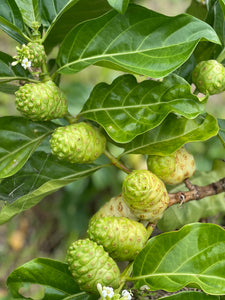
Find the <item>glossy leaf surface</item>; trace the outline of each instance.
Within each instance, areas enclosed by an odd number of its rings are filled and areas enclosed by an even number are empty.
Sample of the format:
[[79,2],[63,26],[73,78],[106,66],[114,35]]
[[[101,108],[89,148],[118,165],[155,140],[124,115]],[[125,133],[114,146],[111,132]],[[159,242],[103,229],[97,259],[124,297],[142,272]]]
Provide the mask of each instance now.
[[41,25],[41,18],[39,12],[38,4],[38,0],[15,0],[19,8],[23,18],[24,22],[30,27],[31,27],[33,22],[35,21],[40,23]]
[[216,135],[218,131],[218,127],[217,120],[213,116],[206,114],[205,116],[201,115],[191,121],[183,117],[179,117],[173,114],[169,114],[166,118],[160,125],[146,133],[137,137],[125,146],[125,152],[121,155],[124,155],[132,153],[150,155],[166,155],[170,154],[174,152],[185,144],[189,142],[199,141],[203,141],[208,139]]
[[120,13],[125,13],[126,10],[129,4],[130,0],[107,0],[111,7],[118,11]]
[[22,296],[20,293],[21,288],[25,287],[29,284],[38,284],[44,287],[45,292],[43,300],[47,300],[74,299],[69,297],[72,295],[75,299],[89,300],[87,299],[97,299],[90,296],[80,290],[69,271],[67,264],[62,262],[50,259],[44,258],[37,258],[26,263],[13,271],[9,276],[7,280],[7,285],[10,291],[14,298],[21,298]]
[[102,167],[102,166],[96,164],[82,165],[66,163],[58,160],[50,154],[42,152],[35,152],[20,171],[8,178],[2,180],[0,187],[0,200],[5,201],[0,212],[0,225],[10,219],[15,215],[35,205],[39,202],[46,196],[54,192],[64,186],[74,181],[82,178],[88,176]]
[[0,141],[1,139],[0,148],[0,178],[3,178],[11,176],[21,169],[26,162],[35,150],[47,136],[51,134],[56,127],[54,124],[49,122],[37,123],[28,120],[28,119],[20,117],[2,117],[0,120]]
[[[80,0],[64,1],[58,0],[53,2],[53,1],[46,0],[40,2],[40,10],[46,13],[41,15],[44,19],[44,23],[47,30],[44,37],[44,45],[47,50],[51,50],[51,48],[62,42],[68,32],[76,25],[86,20],[98,17],[106,12],[111,9],[106,0]],[[52,7],[55,3],[56,8],[52,11]]]
[[167,297],[159,298],[157,299],[160,300],[195,300],[220,300],[220,297],[218,296],[208,295],[204,293],[192,291],[185,291]]
[[194,118],[204,111],[205,102],[200,102],[196,96],[191,93],[190,85],[183,79],[174,75],[167,78],[162,82],[158,81],[148,80],[138,83],[133,75],[122,75],[114,80],[111,85],[105,83],[101,83],[95,86],[83,108],[80,115],[88,119],[95,121],[100,124],[114,141],[121,143],[129,142],[135,137],[157,126],[164,120],[169,113],[173,112],[184,116],[187,118]]
[[221,295],[225,293],[225,230],[214,224],[193,223],[185,226],[178,231],[166,233],[159,235],[150,239],[145,248],[139,253],[134,262],[133,269],[133,279],[136,287],[139,288],[144,285],[148,285],[153,292],[160,289],[171,292],[177,291],[185,286],[201,288],[205,293],[215,295]]
[[[167,231],[174,230],[180,228],[184,225],[190,223],[198,221],[202,218],[206,218],[210,216],[214,216],[220,213],[225,213],[225,208],[224,193],[204,198],[200,200],[193,200],[182,205],[174,205],[170,207],[165,211],[163,216],[157,224],[158,228],[163,231]],[[225,171],[225,162],[219,160],[214,162],[214,165],[212,170],[208,172],[198,172],[191,178],[191,182],[196,185],[203,186],[219,180],[224,177]],[[186,189],[184,184],[180,184],[170,190],[170,193],[174,193],[180,191],[185,191]]]
[[92,64],[98,64],[107,67],[128,72],[141,74],[156,78],[165,76],[173,71],[185,62],[189,57],[200,40],[205,39],[215,43],[220,43],[216,34],[209,25],[191,16],[183,14],[173,17],[166,16],[136,5],[130,5],[127,11],[124,15],[119,14],[115,11],[112,11],[99,18],[82,23],[75,27],[66,37],[60,48],[58,59],[58,63],[60,67],[58,71],[62,73],[74,73],[78,72]]
[[225,148],[225,120],[223,119],[218,119],[219,131],[219,133],[218,134],[221,141]]

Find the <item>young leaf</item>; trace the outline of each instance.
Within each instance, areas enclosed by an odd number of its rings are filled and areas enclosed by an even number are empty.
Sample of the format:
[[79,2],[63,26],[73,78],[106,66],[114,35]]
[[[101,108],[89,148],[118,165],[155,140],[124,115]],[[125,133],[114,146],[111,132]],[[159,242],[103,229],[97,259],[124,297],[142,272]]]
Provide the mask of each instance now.
[[70,31],[61,45],[57,60],[60,67],[57,72],[64,73],[74,73],[78,72],[92,64],[96,64],[111,68],[128,72],[141,74],[156,78],[163,77],[175,70],[188,59],[200,40],[205,39],[215,43],[221,43],[213,29],[207,24],[200,20],[186,14],[182,14],[174,17],[169,17],[136,5],[130,5],[126,13],[122,15],[113,10],[99,18],[85,22],[80,24]]
[[[56,10],[53,10],[52,5],[54,4],[50,1],[46,0],[40,2],[40,8],[45,26],[46,28],[46,32],[43,38],[45,48],[48,51],[61,42],[65,37],[65,33],[67,33],[76,25],[84,21],[98,17],[106,12],[111,9],[106,0],[86,0],[58,1],[54,1],[56,4]],[[42,12],[49,12],[45,17]],[[59,4],[63,4],[64,2],[64,6],[59,6]]]
[[123,14],[126,11],[129,4],[130,0],[107,0],[111,7],[118,11],[118,12]]
[[138,154],[157,155],[168,155],[174,152],[185,144],[189,142],[199,141],[203,141],[208,139],[216,135],[218,131],[218,127],[217,120],[212,116],[208,114],[204,115],[199,115],[196,119],[189,120],[183,117],[179,117],[173,114],[169,114],[166,118],[160,125],[146,133],[138,136],[128,144],[125,146],[125,150],[122,154],[122,156],[128,154],[134,153]]
[[23,18],[24,22],[30,27],[32,27],[32,23],[35,21],[40,23],[41,25],[41,19],[38,6],[38,0],[15,0],[19,8]]
[[224,147],[225,147],[225,119],[218,119],[219,130],[218,135]]
[[1,209],[0,214],[0,224],[6,222],[19,213],[35,205],[39,202],[46,196],[66,185],[81,178],[88,176],[105,165],[90,164],[80,165],[67,163],[63,161],[58,161],[53,155],[42,152],[35,152],[20,171],[11,177],[2,180],[0,187],[0,200],[4,201],[4,204]]
[[160,300],[195,300],[220,300],[220,297],[218,296],[208,295],[204,293],[193,291],[185,291],[167,297],[159,298],[157,299]]
[[35,150],[42,142],[47,136],[51,134],[56,127],[57,126],[50,122],[37,123],[21,117],[2,117],[0,120],[0,138],[1,142],[0,147],[0,178],[5,178],[11,176],[21,169],[26,162]]
[[[163,216],[157,224],[158,228],[163,231],[168,231],[178,229],[184,225],[190,223],[199,221],[201,218],[205,218],[216,215],[219,213],[225,213],[225,208],[224,193],[222,193],[217,195],[204,198],[200,200],[194,200],[181,205],[174,205],[170,207],[165,211]],[[225,163],[219,160],[214,162],[213,169],[208,172],[198,172],[191,178],[191,182],[196,185],[203,186],[219,180],[224,177],[225,171]],[[170,190],[170,193],[174,193],[180,191],[185,191],[185,184],[181,184]]]
[[25,287],[29,284],[38,284],[45,288],[45,294],[43,300],[49,300],[72,299],[70,296],[79,298],[83,300],[96,299],[92,297],[81,291],[75,282],[70,272],[69,272],[67,264],[62,262],[46,258],[37,258],[28,262],[14,270],[9,276],[7,280],[7,285],[13,297],[17,299],[23,297],[20,293],[21,288]]
[[152,291],[161,289],[170,292],[174,292],[179,290],[185,286],[201,288],[205,293],[213,295],[221,295],[225,294],[225,231],[217,225],[204,223],[195,223],[184,226],[180,231],[164,233],[155,237],[151,238],[145,248],[139,253],[134,262],[133,269],[133,280],[137,289],[144,285],[148,285]]
[[200,102],[197,96],[191,93],[190,85],[183,79],[175,75],[171,75],[162,82],[152,80],[148,80],[138,83],[133,75],[122,75],[114,80],[111,85],[105,83],[101,83],[96,86],[91,93],[80,114],[85,118],[90,119],[100,124],[106,131],[113,140],[119,143],[125,143],[130,141],[135,137],[159,125],[166,117],[169,113],[173,112],[188,118],[194,118],[204,111],[205,102]]

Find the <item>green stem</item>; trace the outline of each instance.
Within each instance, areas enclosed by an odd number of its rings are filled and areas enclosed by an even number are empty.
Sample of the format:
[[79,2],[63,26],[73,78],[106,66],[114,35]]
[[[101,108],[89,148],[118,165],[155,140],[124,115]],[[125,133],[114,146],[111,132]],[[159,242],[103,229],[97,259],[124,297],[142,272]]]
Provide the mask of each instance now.
[[126,173],[128,174],[131,173],[131,170],[129,169],[124,165],[115,157],[108,151],[105,149],[104,153],[110,160],[113,165],[122,170]]
[[78,120],[78,118],[73,116],[68,112],[67,113],[64,117],[68,122],[70,124],[76,123]]
[[51,80],[51,78],[48,71],[46,62],[43,62],[41,67],[42,71],[41,78],[42,76],[42,81],[45,82],[49,80]]
[[120,292],[122,289],[127,280],[127,279],[131,274],[133,270],[133,262],[134,261],[130,262],[129,263],[124,270],[121,275],[121,283],[118,289],[116,289],[115,293],[116,291],[116,293],[120,293]]
[[19,80],[24,81],[28,81],[34,83],[39,83],[39,81],[25,77],[0,77],[0,84],[2,83],[6,83],[12,81]]
[[218,56],[216,60],[220,63],[222,63],[222,62],[225,58],[225,49],[222,50],[222,51]]

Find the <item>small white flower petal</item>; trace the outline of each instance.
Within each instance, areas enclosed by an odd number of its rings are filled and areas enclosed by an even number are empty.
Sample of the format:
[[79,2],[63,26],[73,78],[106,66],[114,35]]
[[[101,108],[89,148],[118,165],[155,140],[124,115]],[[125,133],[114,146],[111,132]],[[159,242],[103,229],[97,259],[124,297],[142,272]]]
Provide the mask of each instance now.
[[103,287],[102,296],[104,297],[108,296],[106,297],[112,298],[114,296],[114,292],[113,288],[109,287]]
[[18,61],[13,61],[11,64],[11,66],[16,66],[18,63]]

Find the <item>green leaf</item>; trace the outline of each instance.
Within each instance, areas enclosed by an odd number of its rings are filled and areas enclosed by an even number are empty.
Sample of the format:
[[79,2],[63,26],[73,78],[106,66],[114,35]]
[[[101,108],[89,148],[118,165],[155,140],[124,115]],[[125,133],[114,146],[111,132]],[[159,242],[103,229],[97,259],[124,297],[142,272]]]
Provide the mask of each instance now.
[[157,299],[160,300],[164,300],[162,299],[169,300],[218,300],[221,298],[217,296],[208,295],[200,292],[190,291],[185,291],[167,297],[159,298]]
[[2,17],[0,15],[0,29],[1,29],[5,32],[11,37],[21,44],[25,43],[26,45],[28,38],[24,33],[23,35],[23,33],[19,28],[12,24],[8,21]]
[[126,12],[124,11],[126,11],[129,4],[130,0],[107,0],[111,7],[113,8],[120,13],[122,13],[122,14]]
[[0,138],[1,142],[0,147],[0,178],[5,178],[11,176],[20,170],[32,154],[47,136],[51,134],[56,127],[57,126],[50,122],[45,122],[41,123],[33,122],[25,118],[21,117],[7,117],[9,116],[0,118]]
[[203,141],[208,139],[216,135],[218,131],[218,127],[217,120],[212,116],[208,114],[204,115],[200,115],[196,118],[192,120],[189,120],[183,117],[179,117],[173,114],[169,114],[166,118],[160,125],[146,133],[137,137],[125,146],[125,151],[121,154],[124,155],[134,153],[138,154],[153,155],[168,155],[174,152],[185,144],[189,142],[199,141]]
[[146,80],[138,83],[133,75],[122,75],[114,80],[111,85],[105,83],[101,83],[96,86],[91,93],[80,114],[85,118],[90,119],[100,124],[114,141],[121,143],[125,143],[130,141],[135,137],[159,125],[166,117],[169,113],[173,112],[184,116],[187,118],[194,118],[204,111],[205,102],[200,102],[197,96],[191,93],[190,85],[183,79],[175,75],[172,75],[162,81]]
[[49,51],[55,46],[60,43],[65,37],[65,33],[67,33],[76,25],[84,21],[94,18],[98,17],[103,14],[107,12],[110,8],[106,0],[81,0],[63,1],[59,0],[53,2],[57,4],[56,5],[56,11],[52,9],[53,1],[45,0],[40,2],[40,8],[41,12],[46,12],[46,16],[42,15],[44,19],[43,21],[47,29],[45,34],[43,38],[45,48]]
[[225,294],[225,230],[218,226],[213,224],[207,224],[195,223],[184,226],[180,231],[164,233],[155,237],[151,238],[145,248],[139,253],[134,262],[133,269],[133,275],[132,280],[135,281],[135,286],[139,288],[144,285],[148,285],[152,291],[159,290],[164,290],[170,292],[174,292],[179,290],[185,286],[201,288],[205,293],[215,295],[221,295]]
[[28,262],[14,270],[9,276],[7,280],[7,285],[13,297],[17,298],[21,298],[20,289],[27,286],[29,284],[38,284],[44,287],[45,293],[43,300],[49,300],[72,299],[70,296],[73,295],[74,299],[78,299],[87,300],[92,298],[84,292],[80,291],[79,287],[75,282],[70,272],[69,272],[67,264],[62,262],[50,259],[44,258],[37,258]]
[[[164,213],[163,217],[158,221],[157,226],[161,231],[169,231],[181,228],[183,225],[198,221],[202,218],[207,218],[207,217],[216,215],[219,213],[225,213],[225,208],[224,193],[222,193],[217,195],[206,197],[200,200],[193,200],[181,205],[174,205],[168,208]],[[203,186],[219,180],[224,177],[225,171],[225,162],[219,160],[214,162],[213,169],[208,172],[198,172],[191,178],[191,182],[196,185]],[[184,184],[180,184],[170,190],[170,193],[175,193],[179,191],[185,191],[186,189]]]
[[190,6],[187,8],[186,13],[191,14],[191,15],[196,17],[204,21],[205,18],[207,14],[207,8],[205,4],[206,3],[201,2],[197,0],[192,0]]
[[32,27],[32,23],[35,21],[40,23],[41,25],[41,19],[38,6],[38,0],[15,0],[19,8],[23,18],[24,22],[30,27]]
[[219,0],[219,2],[221,6],[223,13],[224,17],[225,15],[225,0]]
[[8,84],[1,83],[1,80],[0,82],[0,92],[2,92],[8,94],[14,94],[19,88],[19,86]]
[[76,164],[72,164],[57,160],[53,155],[42,152],[35,152],[20,171],[8,178],[2,180],[0,187],[0,200],[4,201],[4,204],[1,209],[0,214],[0,224],[5,223],[17,214],[35,205],[39,202],[46,196],[56,191],[62,187],[78,179],[88,176],[105,165],[90,164],[80,165]]
[[200,40],[205,39],[215,43],[220,43],[216,34],[209,25],[191,16],[184,14],[173,17],[166,16],[136,5],[130,5],[127,11],[123,16],[114,10],[96,19],[85,22],[80,24],[70,31],[61,45],[57,60],[60,67],[58,72],[63,73],[74,73],[78,72],[92,64],[96,64],[111,68],[128,72],[146,75],[155,78],[163,77],[175,70],[188,59]]
[[219,130],[218,135],[221,141],[221,142],[225,148],[225,119],[218,119]]

